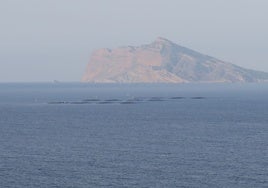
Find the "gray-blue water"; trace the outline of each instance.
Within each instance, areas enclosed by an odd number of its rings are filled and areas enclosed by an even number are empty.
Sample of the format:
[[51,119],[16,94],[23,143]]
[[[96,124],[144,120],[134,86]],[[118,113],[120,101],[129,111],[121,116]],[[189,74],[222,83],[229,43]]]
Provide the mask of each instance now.
[[76,84],[0,84],[0,188],[45,188],[56,187],[60,188],[119,187],[210,187],[243,188],[268,187],[268,84],[239,84],[169,85],[98,85]]

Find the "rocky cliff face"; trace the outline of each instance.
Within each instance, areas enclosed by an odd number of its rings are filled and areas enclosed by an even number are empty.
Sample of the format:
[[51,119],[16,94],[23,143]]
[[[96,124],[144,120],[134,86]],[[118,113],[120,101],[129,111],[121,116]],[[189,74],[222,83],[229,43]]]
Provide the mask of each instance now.
[[268,73],[246,69],[197,52],[178,45],[164,38],[157,38],[153,43],[137,47],[130,46],[128,47],[123,47],[111,50],[112,49],[101,49],[93,52],[85,74],[83,77],[82,81],[86,82],[103,83],[172,83],[195,82],[256,82],[268,80]]

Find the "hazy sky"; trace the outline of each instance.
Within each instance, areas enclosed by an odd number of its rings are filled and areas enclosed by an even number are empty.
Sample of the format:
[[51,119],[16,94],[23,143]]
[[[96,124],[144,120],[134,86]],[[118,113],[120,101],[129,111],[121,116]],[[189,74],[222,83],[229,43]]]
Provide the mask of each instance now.
[[0,0],[0,82],[33,81],[51,81],[55,80],[66,81],[80,81],[91,53],[95,49],[105,47],[110,48],[127,45],[137,45],[149,43],[159,36],[167,38],[181,45],[218,58],[247,68],[251,68],[268,72],[268,0],[262,0]]

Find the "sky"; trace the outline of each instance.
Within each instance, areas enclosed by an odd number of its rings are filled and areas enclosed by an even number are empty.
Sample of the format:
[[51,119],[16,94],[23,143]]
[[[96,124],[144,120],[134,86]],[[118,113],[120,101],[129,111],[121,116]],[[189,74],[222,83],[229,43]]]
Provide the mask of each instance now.
[[268,57],[267,53],[268,47],[268,0],[263,0],[0,0],[0,82],[51,82],[55,80],[67,82],[80,81],[93,50],[100,48],[115,48],[119,46],[138,45],[150,43],[158,37],[164,37],[178,44],[217,58],[244,67],[268,72]]

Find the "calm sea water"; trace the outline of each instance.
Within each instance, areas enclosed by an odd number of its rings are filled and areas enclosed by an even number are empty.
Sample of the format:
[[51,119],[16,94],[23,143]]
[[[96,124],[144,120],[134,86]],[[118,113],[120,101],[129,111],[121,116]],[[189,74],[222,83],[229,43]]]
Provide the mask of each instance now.
[[108,187],[214,187],[239,188],[268,187],[268,84],[239,84],[169,85],[98,85],[76,84],[0,84],[0,188],[46,188],[50,187],[69,188]]

